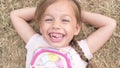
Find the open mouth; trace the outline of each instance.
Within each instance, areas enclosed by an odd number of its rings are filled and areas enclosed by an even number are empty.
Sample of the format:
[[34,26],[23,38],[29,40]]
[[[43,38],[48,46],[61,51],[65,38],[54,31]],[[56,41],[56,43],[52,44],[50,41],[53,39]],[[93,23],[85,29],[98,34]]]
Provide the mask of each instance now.
[[49,38],[50,36],[51,41],[55,42],[59,42],[62,41],[65,35],[61,33],[51,32],[53,33],[49,33]]

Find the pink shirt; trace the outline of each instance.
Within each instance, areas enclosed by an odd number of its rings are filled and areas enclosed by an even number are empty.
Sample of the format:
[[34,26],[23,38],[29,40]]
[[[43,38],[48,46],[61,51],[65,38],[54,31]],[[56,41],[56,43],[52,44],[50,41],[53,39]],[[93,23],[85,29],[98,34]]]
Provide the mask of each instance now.
[[[31,68],[31,62],[35,52],[37,52],[35,51],[41,48],[46,48],[50,47],[48,43],[46,42],[42,36],[38,34],[34,34],[30,39],[26,45],[27,52],[26,61],[26,68]],[[80,58],[79,55],[72,47],[68,46],[68,47],[61,48],[59,51],[63,53],[69,54],[68,55],[69,58],[70,56],[70,60],[72,68],[86,68],[87,63]],[[86,40],[80,40],[82,41],[78,41],[78,43],[82,49],[85,54],[85,56],[89,59],[91,59],[93,57],[88,47]]]

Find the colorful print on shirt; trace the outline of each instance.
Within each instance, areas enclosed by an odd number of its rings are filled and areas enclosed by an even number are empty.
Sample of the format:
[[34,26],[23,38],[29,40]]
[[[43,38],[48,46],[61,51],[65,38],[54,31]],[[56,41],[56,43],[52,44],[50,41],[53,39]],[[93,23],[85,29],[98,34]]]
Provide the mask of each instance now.
[[57,50],[53,49],[40,49],[36,51],[34,55],[31,63],[31,67],[34,68],[72,68],[70,61],[70,60],[67,56],[67,55],[62,53]]

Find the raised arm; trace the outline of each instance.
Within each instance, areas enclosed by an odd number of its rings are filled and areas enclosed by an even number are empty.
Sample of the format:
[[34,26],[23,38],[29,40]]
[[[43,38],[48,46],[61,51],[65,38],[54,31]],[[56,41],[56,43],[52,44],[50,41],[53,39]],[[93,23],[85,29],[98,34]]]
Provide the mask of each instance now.
[[17,32],[26,43],[34,33],[35,35],[35,32],[32,28],[27,21],[29,21],[33,19],[35,11],[35,8],[23,8],[25,9],[21,9],[15,10],[10,13],[10,17],[13,25],[15,29]]
[[88,12],[84,11],[82,11],[82,19],[83,21],[88,23],[88,24],[92,25],[97,28],[99,28],[97,30],[90,35],[88,36],[87,41],[89,47],[91,52],[93,53],[97,51],[100,47],[104,45],[105,42],[109,39],[113,32],[116,26],[116,21],[113,19],[102,15]]

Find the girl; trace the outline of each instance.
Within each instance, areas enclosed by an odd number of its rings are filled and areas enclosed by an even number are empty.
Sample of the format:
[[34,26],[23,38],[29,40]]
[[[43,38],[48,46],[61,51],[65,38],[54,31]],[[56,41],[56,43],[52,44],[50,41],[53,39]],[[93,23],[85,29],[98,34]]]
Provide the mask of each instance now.
[[[92,54],[95,52],[109,39],[113,32],[116,26],[116,22],[115,20],[108,17],[102,15],[81,10],[79,2],[76,0],[40,0],[40,2],[37,7],[38,8],[28,8],[16,10],[12,11],[10,16],[11,18],[12,23],[14,27],[23,40],[26,42],[27,55],[26,64],[26,68],[39,68],[37,67],[44,68],[88,68],[92,67],[92,63],[91,65],[89,61],[92,57]],[[92,25],[98,29],[90,35],[85,39],[78,41],[80,40],[75,40],[75,35],[76,37],[79,33],[81,29],[81,21],[86,22],[91,25]],[[36,24],[37,26],[38,24],[39,28],[40,34],[36,33],[30,26],[27,22],[28,21],[32,20],[34,17]]]

